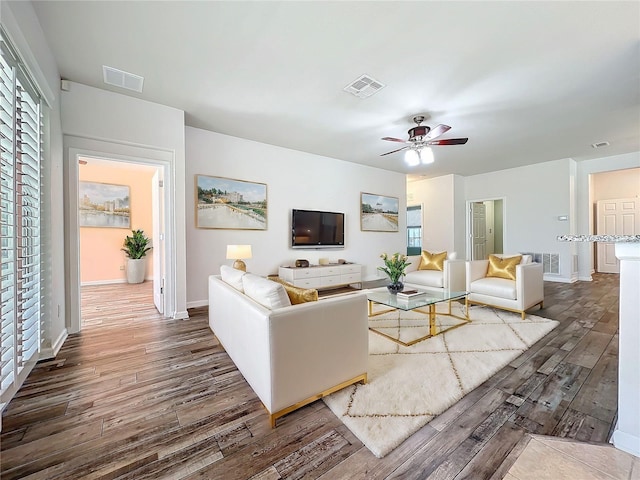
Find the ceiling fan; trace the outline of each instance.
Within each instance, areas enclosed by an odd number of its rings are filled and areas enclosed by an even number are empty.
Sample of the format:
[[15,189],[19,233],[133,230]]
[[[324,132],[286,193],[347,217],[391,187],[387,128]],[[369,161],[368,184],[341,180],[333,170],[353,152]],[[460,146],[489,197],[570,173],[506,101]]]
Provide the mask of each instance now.
[[405,160],[410,166],[414,166],[420,163],[433,163],[433,155],[429,147],[432,145],[461,145],[467,143],[468,138],[443,139],[434,140],[448,131],[452,127],[441,124],[432,129],[430,127],[421,125],[424,120],[424,116],[415,116],[413,119],[417,126],[408,130],[409,137],[408,140],[404,140],[392,137],[383,137],[382,140],[409,144],[401,148],[382,154],[381,156],[392,154],[400,151],[407,150],[405,154]]

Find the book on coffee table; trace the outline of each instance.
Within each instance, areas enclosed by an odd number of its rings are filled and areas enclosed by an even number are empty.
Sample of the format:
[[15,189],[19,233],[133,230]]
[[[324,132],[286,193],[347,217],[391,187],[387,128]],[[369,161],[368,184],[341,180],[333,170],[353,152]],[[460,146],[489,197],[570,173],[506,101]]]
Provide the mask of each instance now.
[[413,289],[406,289],[402,291],[397,293],[396,295],[398,299],[409,299],[416,298],[421,296],[426,295],[426,292]]

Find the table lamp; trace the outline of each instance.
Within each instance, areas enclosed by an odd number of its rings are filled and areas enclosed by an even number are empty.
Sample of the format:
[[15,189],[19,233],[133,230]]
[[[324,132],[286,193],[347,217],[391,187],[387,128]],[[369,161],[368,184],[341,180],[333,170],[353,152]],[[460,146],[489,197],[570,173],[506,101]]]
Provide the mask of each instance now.
[[227,245],[226,258],[229,259],[235,259],[233,264],[233,268],[243,271],[246,271],[246,265],[243,259],[247,259],[252,258],[252,254],[251,245]]

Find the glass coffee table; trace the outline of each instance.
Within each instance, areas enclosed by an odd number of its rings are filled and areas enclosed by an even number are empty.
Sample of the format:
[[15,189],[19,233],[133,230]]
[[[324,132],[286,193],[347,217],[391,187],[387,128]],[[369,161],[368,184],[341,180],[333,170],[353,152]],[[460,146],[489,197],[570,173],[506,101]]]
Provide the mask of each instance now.
[[[396,295],[389,293],[386,288],[370,290],[366,293],[368,301],[368,311],[369,317],[375,316],[394,311],[415,311],[429,315],[429,333],[408,342],[404,342],[370,326],[370,330],[391,340],[396,343],[407,347],[463,325],[471,321],[467,315],[460,316],[452,313],[451,302],[457,300],[466,299],[467,291],[431,290],[424,288],[409,287],[425,294],[405,300],[399,299]],[[452,317],[462,321],[461,323],[438,329],[436,323],[436,315],[442,315]],[[436,312],[436,305],[442,302],[448,302],[448,313]],[[374,311],[373,304],[380,304],[391,308],[387,309]]]

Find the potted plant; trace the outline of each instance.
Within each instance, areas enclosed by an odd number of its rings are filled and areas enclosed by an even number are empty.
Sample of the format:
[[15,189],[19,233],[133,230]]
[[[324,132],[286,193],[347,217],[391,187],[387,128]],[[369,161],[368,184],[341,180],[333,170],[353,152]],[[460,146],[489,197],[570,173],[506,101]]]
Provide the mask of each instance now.
[[380,256],[385,263],[385,267],[378,267],[379,270],[387,274],[392,282],[386,287],[392,294],[402,290],[404,286],[400,279],[401,277],[405,275],[405,270],[407,266],[411,264],[406,255],[395,253],[391,256],[388,256],[385,252]]
[[127,263],[127,283],[142,283],[144,279],[146,267],[146,261],[144,258],[146,254],[152,247],[148,246],[150,242],[150,238],[146,237],[143,231],[139,229],[137,230],[132,230],[132,236],[126,236],[124,243],[124,248],[120,249],[124,251],[128,258]]

